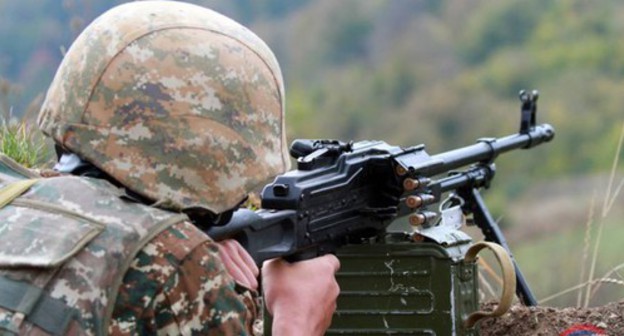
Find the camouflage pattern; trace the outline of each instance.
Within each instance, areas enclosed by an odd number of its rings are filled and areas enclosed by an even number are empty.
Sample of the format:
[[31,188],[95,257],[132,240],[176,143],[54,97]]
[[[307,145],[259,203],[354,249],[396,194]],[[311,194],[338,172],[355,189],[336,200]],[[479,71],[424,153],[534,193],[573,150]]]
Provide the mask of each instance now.
[[[38,288],[43,288],[42,297],[51,298],[79,311],[79,319],[70,326],[72,334],[106,334],[118,291],[125,273],[134,257],[143,246],[161,232],[174,224],[187,220],[186,216],[123,200],[124,192],[105,181],[71,176],[60,176],[51,178],[42,178],[27,191],[0,210],[0,242],[0,276],[23,285],[28,284]],[[3,309],[0,313],[0,328],[21,328],[19,333],[28,333],[32,326],[18,321],[24,317]],[[12,169],[4,165],[0,170],[0,189],[20,178],[18,173],[4,173]],[[208,240],[206,236],[198,233],[200,242]],[[0,162],[8,161],[5,157]]]
[[177,2],[144,1],[125,4],[112,9],[91,23],[69,49],[49,89],[38,120],[41,129],[63,147],[94,164],[134,191],[157,202],[160,207],[171,209],[203,208],[219,214],[237,205],[249,191],[265,183],[267,179],[288,169],[289,165],[284,128],[284,93],[282,76],[276,60],[269,48],[252,32],[235,22],[217,13],[194,5]]
[[254,331],[254,321],[261,321],[258,311],[257,295],[236,285],[221,264],[216,244],[201,238],[206,236],[198,232],[196,227],[186,222],[176,225],[163,232],[152,241],[137,255],[125,277],[117,298],[112,322],[109,330],[112,335],[149,335],[156,334],[179,335],[253,335],[260,331]]

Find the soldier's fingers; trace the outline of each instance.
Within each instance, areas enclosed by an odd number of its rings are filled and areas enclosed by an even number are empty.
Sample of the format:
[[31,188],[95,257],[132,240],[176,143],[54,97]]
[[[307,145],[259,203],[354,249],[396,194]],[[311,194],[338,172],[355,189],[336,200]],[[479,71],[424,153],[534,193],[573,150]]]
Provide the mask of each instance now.
[[241,261],[238,258],[237,254],[232,252],[228,246],[224,244],[219,244],[219,255],[220,255],[226,270],[230,275],[239,285],[255,290],[258,288],[258,284],[257,280],[253,277],[249,277],[249,271],[245,272],[245,267],[241,265]]
[[333,271],[335,274],[340,268],[340,262],[338,258],[335,255],[331,254],[327,254],[320,257],[318,258],[324,260]]
[[255,262],[249,253],[235,240],[228,240],[228,244],[235,252],[239,257],[249,271],[251,272],[251,276],[257,278],[259,274],[259,270]]
[[227,252],[223,253],[219,253],[220,256],[226,271],[234,280],[236,282],[240,285],[248,288],[252,287],[249,281],[241,269]]
[[249,285],[248,288],[257,289],[258,285],[257,281],[258,271],[257,267],[250,256],[249,257],[250,262],[249,263],[245,257],[249,255],[235,240],[230,240],[227,246],[229,250],[230,255],[246,278]]

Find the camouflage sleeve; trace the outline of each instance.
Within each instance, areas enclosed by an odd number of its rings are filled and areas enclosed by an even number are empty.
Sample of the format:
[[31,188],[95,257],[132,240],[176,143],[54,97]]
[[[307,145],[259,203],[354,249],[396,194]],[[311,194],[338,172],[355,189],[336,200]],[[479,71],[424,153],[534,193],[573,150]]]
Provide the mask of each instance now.
[[115,335],[153,334],[168,335],[254,335],[253,327],[259,315],[256,294],[237,286],[224,269],[215,243],[190,223],[180,223],[163,232],[145,246],[135,258],[131,267],[126,274],[118,295],[109,332]]

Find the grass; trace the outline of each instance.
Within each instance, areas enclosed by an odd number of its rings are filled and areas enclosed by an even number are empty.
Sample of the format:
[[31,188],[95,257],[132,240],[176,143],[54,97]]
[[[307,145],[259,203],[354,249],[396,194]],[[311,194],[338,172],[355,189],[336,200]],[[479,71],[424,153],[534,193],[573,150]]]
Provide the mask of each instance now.
[[[605,193],[601,215],[597,230],[598,230],[590,267],[590,271],[585,289],[586,291],[583,307],[588,307],[592,292],[592,288],[594,285],[594,278],[595,266],[597,261],[598,253],[602,241],[601,239],[603,231],[604,222],[613,206],[624,183],[624,179],[621,180],[617,187],[615,187],[615,174],[618,164],[619,156],[624,140],[624,124],[623,124],[621,133],[613,163],[607,189]],[[587,226],[590,227],[593,222],[593,218],[590,216]],[[579,292],[579,299],[582,294]]]
[[[586,289],[587,278],[579,282],[579,270],[582,264],[582,248],[585,237],[585,227],[576,227],[552,236],[548,236],[516,244],[512,244],[511,248],[531,288],[540,302],[544,304],[559,306],[577,306],[577,293]],[[599,249],[599,257],[596,261],[594,275],[592,280],[596,280],[609,273],[613,266],[622,263],[621,239],[624,235],[624,228],[618,219],[606,219],[603,225],[603,233]],[[598,305],[624,298],[624,288],[617,286],[604,286],[599,296],[596,292],[589,304]],[[559,296],[551,298],[548,297],[573,287],[577,287],[575,291],[563,293]],[[581,300],[583,306],[586,300]],[[545,297],[550,300],[544,301]]]
[[42,95],[35,98],[26,109],[22,118],[18,120],[13,117],[13,109],[11,104],[12,98],[19,95],[20,88],[0,76],[0,152],[8,156],[17,162],[28,168],[40,167],[49,159],[51,152],[51,146],[45,139],[39,130],[32,126],[43,99]]
[[[598,193],[594,191],[588,216],[584,228],[579,227],[562,233],[555,237],[547,237],[541,240],[535,240],[512,248],[515,255],[536,293],[542,293],[540,303],[554,303],[566,306],[581,306],[586,308],[592,305],[599,305],[624,298],[624,279],[621,249],[621,238],[624,234],[624,228],[621,224],[621,219],[611,218],[610,214],[624,185],[624,179],[617,181],[615,177],[624,140],[624,123],[623,123],[608,182],[603,197],[601,210],[596,208]],[[572,303],[570,295],[576,293],[576,304]],[[595,239],[591,234],[596,230]],[[547,291],[554,294],[546,295]],[[571,279],[577,279],[575,284]],[[592,250],[590,259],[589,250]]]
[[18,122],[8,122],[4,121],[0,127],[0,151],[13,159],[17,162],[28,168],[32,168],[39,167],[45,163],[50,153],[49,146],[37,129],[33,129],[27,122],[22,120]]

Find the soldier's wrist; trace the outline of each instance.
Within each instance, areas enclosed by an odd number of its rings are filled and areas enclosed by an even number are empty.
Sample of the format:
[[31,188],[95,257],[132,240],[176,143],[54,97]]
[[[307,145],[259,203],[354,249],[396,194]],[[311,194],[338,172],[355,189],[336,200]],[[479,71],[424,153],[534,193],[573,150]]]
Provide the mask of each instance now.
[[314,323],[314,318],[308,314],[301,314],[294,311],[297,309],[290,309],[290,311],[280,312],[275,312],[272,325],[272,335],[277,336],[287,336],[291,335],[306,336],[312,336],[323,335],[324,330],[320,330],[318,323]]

